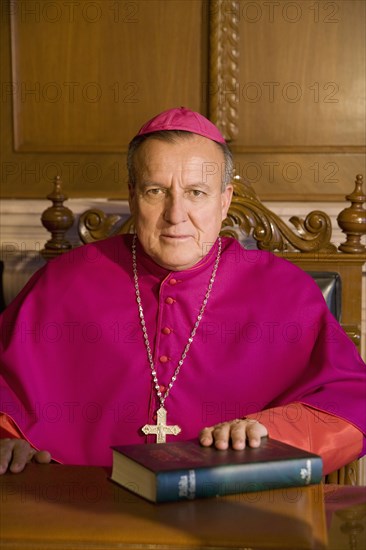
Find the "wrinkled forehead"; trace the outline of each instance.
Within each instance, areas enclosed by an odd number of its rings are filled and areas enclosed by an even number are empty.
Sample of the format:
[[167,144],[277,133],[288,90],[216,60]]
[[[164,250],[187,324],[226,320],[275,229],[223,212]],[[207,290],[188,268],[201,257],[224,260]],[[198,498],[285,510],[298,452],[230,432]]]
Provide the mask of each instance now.
[[139,178],[151,180],[162,180],[166,177],[179,176],[185,179],[194,180],[204,180],[210,177],[221,174],[221,170],[224,170],[224,162],[207,161],[199,159],[188,162],[183,162],[179,163],[170,161],[165,159],[158,162],[156,160],[149,163],[143,163],[137,167],[137,171]]
[[194,135],[189,139],[181,139],[174,142],[167,142],[154,139],[150,139],[143,143],[136,153],[135,162],[135,169],[139,178],[157,180],[161,180],[167,177],[178,176],[190,180],[205,180],[220,177],[225,167],[225,161],[223,153],[215,142],[203,137]]

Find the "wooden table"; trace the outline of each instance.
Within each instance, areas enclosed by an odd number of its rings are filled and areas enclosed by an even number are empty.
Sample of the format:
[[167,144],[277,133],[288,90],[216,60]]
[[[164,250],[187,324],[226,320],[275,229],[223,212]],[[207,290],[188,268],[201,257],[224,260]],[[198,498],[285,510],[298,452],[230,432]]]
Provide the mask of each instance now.
[[[231,548],[249,549],[253,548],[290,550],[338,548],[327,544],[327,522],[323,485],[299,489],[295,488],[178,503],[154,505],[128,492],[109,480],[109,470],[101,468],[30,464],[23,473],[16,475],[8,473],[0,477],[0,496],[1,516],[0,549],[57,550],[148,548],[152,549]],[[333,506],[332,514],[336,515],[339,502],[336,490],[327,488],[326,493]],[[365,511],[365,501],[358,490],[358,523],[364,521]],[[349,533],[342,536],[348,545]],[[343,517],[341,523],[350,520]]]

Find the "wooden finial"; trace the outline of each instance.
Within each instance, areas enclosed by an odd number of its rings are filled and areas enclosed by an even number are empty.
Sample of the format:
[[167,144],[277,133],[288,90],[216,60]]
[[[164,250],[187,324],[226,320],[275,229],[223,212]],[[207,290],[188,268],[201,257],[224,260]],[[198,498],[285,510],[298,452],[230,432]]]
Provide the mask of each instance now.
[[338,247],[342,252],[354,254],[359,253],[364,253],[366,248],[361,241],[362,236],[366,234],[366,211],[362,205],[366,201],[366,197],[363,192],[363,175],[357,174],[356,178],[354,191],[345,198],[351,202],[351,206],[341,211],[337,218],[338,224],[347,237],[346,241]]
[[72,247],[71,243],[65,238],[66,231],[71,228],[74,222],[74,216],[70,209],[62,205],[67,198],[68,197],[62,193],[62,182],[59,176],[56,176],[54,182],[53,192],[46,196],[51,201],[53,205],[45,210],[41,216],[41,220],[44,227],[51,233],[52,237],[45,245],[44,249],[40,252],[45,259],[51,259],[71,249]]

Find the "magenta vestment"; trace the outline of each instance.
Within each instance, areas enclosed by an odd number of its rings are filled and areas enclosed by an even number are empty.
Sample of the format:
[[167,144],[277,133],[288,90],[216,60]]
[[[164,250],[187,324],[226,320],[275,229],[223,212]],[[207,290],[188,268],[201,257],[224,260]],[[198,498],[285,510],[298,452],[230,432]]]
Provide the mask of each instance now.
[[[56,460],[72,464],[110,465],[111,461],[111,445],[142,443],[148,439],[140,432],[143,425],[152,422],[158,407],[139,320],[132,274],[131,235],[113,238],[81,247],[50,262],[35,275],[2,316],[1,385],[1,410],[11,416],[31,443],[38,448],[46,448]],[[168,411],[168,424],[179,424],[183,431],[176,439],[195,438],[203,427],[272,407],[300,402],[331,413],[349,421],[365,433],[365,404],[366,370],[354,346],[330,313],[316,284],[299,268],[266,252],[245,250],[233,239],[224,238],[222,256],[213,290],[195,338],[165,405]],[[195,321],[207,288],[217,252],[217,242],[206,257],[188,271],[170,272],[157,265],[138,247],[138,268],[142,300],[148,332],[160,384],[166,388],[176,367]]]

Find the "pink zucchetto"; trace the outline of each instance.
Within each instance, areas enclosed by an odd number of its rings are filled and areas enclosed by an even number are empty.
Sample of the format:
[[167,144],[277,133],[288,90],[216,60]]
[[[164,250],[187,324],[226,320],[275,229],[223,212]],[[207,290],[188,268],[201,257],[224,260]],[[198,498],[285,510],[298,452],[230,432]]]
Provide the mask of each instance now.
[[142,135],[149,134],[160,131],[173,130],[181,130],[195,133],[217,142],[221,143],[225,143],[225,139],[215,125],[201,114],[182,107],[167,110],[157,115],[142,126],[137,135]]

